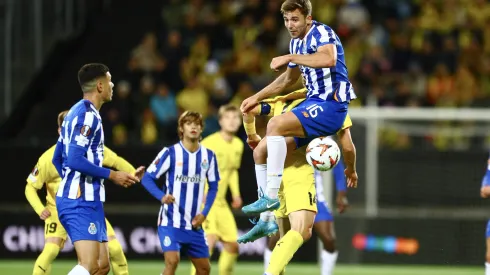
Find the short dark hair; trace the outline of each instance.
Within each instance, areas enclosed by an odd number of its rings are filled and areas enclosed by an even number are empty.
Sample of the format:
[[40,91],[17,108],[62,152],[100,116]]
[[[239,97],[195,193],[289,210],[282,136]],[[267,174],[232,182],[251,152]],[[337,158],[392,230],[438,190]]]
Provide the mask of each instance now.
[[185,123],[190,122],[195,122],[201,126],[202,130],[204,129],[204,121],[202,116],[199,112],[191,111],[184,111],[186,112],[182,113],[178,120],[178,129],[177,129],[180,141],[181,140],[183,140],[183,133],[180,129]]
[[78,81],[81,87],[83,92],[86,92],[93,88],[87,85],[88,84],[93,81],[100,77],[105,77],[109,69],[107,66],[101,63],[90,63],[82,66],[78,72]]
[[285,0],[281,6],[281,13],[292,12],[298,9],[305,17],[311,15],[312,13],[312,5],[310,1],[311,0]]

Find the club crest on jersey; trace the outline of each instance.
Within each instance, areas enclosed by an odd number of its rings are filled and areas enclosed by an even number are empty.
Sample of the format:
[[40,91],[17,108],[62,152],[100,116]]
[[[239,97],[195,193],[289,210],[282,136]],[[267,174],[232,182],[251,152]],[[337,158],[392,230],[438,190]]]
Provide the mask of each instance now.
[[88,231],[91,235],[95,235],[97,233],[97,229],[95,224],[94,223],[90,223],[89,228],[88,226]]
[[209,168],[209,164],[208,164],[207,160],[203,160],[201,164],[201,168],[204,170],[207,170]]
[[165,247],[169,247],[171,245],[171,241],[169,237],[167,236],[165,236],[164,241],[164,245]]
[[86,136],[84,137],[88,137],[89,136],[91,132],[91,128],[87,125],[84,125],[81,129],[80,131],[81,135]]

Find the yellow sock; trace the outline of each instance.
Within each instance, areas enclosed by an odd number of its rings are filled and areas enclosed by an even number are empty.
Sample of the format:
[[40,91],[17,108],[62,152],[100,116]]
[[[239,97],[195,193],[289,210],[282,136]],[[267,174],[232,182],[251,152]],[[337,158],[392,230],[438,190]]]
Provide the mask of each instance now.
[[59,246],[53,243],[46,243],[41,254],[38,257],[35,263],[33,271],[33,275],[49,275],[51,272],[51,265],[57,256],[60,250]]
[[108,242],[110,243],[108,244],[109,248],[110,262],[112,269],[113,274],[116,275],[128,275],[128,266],[127,261],[122,248],[120,244],[117,239],[114,239]]
[[238,255],[234,253],[230,253],[223,249],[220,255],[218,263],[218,274],[221,275],[230,275],[233,273],[233,269]]
[[299,248],[303,243],[303,239],[300,233],[294,230],[290,230],[278,241],[273,251],[271,256],[269,265],[266,271],[266,274],[271,275],[278,275],[282,272],[293,256]]
[[[194,265],[191,264],[191,266],[190,275],[196,275],[196,270],[194,266]],[[209,254],[209,258],[211,258],[213,251],[214,250],[210,249]]]

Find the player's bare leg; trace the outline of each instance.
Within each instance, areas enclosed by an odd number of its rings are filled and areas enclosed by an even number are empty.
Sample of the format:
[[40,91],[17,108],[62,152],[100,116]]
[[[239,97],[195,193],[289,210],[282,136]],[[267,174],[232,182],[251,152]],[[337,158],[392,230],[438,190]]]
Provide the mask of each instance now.
[[98,262],[99,268],[97,273],[94,274],[98,275],[105,275],[109,273],[110,272],[109,255],[109,250],[107,241],[102,243],[99,243],[99,257]]
[[316,213],[308,210],[299,210],[289,214],[289,217],[291,228],[277,243],[272,253],[269,266],[266,271],[266,275],[279,275],[284,269],[301,245],[311,237],[313,225]]
[[485,271],[485,275],[490,275],[490,238],[487,238],[486,241],[486,256]]
[[45,239],[45,244],[43,250],[36,260],[33,271],[33,275],[39,275],[50,274],[51,272],[52,263],[56,258],[59,252],[63,246],[64,240],[58,237],[49,237]]
[[100,250],[99,246],[99,242],[95,241],[87,240],[80,240],[73,243],[79,260],[79,264],[72,269],[68,275],[83,275],[88,274],[92,275],[97,273],[99,268],[98,262]]
[[333,272],[336,262],[338,254],[335,244],[335,232],[333,222],[329,221],[320,221],[314,224],[313,228],[322,242],[323,248],[321,255],[321,275],[329,275],[333,274]]
[[238,243],[236,242],[222,242],[223,246],[223,249],[220,256],[218,263],[218,274],[223,275],[229,275],[233,274],[233,268],[234,268],[239,251]]
[[[211,257],[214,250],[216,244],[219,240],[219,237],[215,234],[206,234],[206,241],[208,245],[209,249],[209,256]],[[192,275],[196,275],[196,270],[194,266],[195,265],[191,265],[191,270],[190,274]]]
[[162,275],[174,275],[178,266],[180,260],[180,256],[178,251],[169,251],[164,253],[165,266]]
[[[190,258],[191,261],[196,270],[196,275],[209,275],[210,273],[211,268],[210,263],[208,258]],[[163,275],[167,275],[166,273]]]

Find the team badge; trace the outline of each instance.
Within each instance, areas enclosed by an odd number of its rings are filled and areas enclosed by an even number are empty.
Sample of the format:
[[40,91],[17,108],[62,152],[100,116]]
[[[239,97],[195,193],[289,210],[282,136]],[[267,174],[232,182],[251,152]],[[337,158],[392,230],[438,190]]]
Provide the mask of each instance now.
[[88,137],[89,136],[91,132],[91,128],[87,125],[84,125],[81,129],[80,131],[81,135],[86,136],[84,137]]
[[94,223],[90,223],[89,228],[88,226],[88,231],[91,235],[95,235],[97,233],[97,229],[95,224]]
[[164,245],[165,247],[169,247],[171,245],[171,241],[169,237],[167,236],[165,236],[164,241]]
[[207,170],[209,168],[209,164],[208,164],[207,160],[203,160],[201,164],[201,168],[205,170]]

